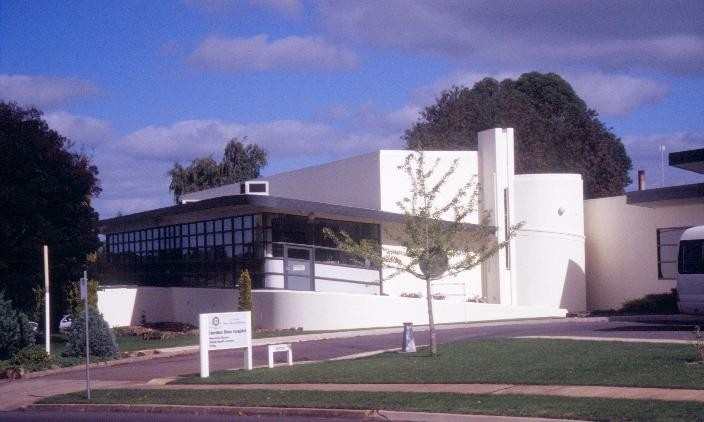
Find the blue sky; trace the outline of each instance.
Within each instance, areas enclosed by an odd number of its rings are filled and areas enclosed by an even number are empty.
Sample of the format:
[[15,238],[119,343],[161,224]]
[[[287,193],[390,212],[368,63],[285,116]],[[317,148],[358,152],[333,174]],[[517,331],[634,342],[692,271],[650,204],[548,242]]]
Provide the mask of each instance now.
[[[191,159],[211,155],[218,161],[229,138],[245,137],[270,151],[266,175],[384,148],[402,148],[401,136],[441,91],[455,84],[470,85],[483,77],[514,78],[527,71],[556,72],[563,76],[623,141],[634,163],[632,179],[638,169],[646,169],[649,188],[661,185],[659,145],[665,145],[668,152],[704,147],[704,1],[689,1],[409,1],[203,0],[163,1],[0,1],[0,99],[41,108],[48,123],[92,156],[99,169],[103,193],[93,203],[102,218],[170,205],[167,171],[175,161],[187,164]],[[703,176],[666,167],[665,185],[702,181]]]

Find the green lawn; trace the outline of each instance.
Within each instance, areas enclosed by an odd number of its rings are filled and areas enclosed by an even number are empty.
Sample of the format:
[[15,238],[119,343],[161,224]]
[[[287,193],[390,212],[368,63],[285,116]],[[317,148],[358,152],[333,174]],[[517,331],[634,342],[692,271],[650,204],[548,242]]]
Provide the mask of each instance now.
[[701,403],[685,402],[670,402],[654,400],[633,400],[504,395],[467,395],[443,393],[430,394],[422,393],[325,392],[309,391],[236,390],[152,390],[122,389],[118,390],[93,390],[90,402],[86,400],[83,393],[75,393],[42,399],[38,403],[80,403],[103,404],[121,403],[134,405],[145,404],[288,407],[317,408],[376,409],[411,411],[555,418],[608,421],[704,421],[704,407]]
[[247,371],[218,371],[203,379],[196,375],[181,378],[174,382],[187,384],[250,383],[506,383],[529,384],[597,385],[685,388],[704,389],[704,365],[687,363],[697,358],[695,348],[689,345],[530,339],[492,339],[461,342],[439,346],[439,357],[430,358],[425,350],[410,354],[388,353],[366,358],[305,365],[282,366],[272,370],[264,368]]

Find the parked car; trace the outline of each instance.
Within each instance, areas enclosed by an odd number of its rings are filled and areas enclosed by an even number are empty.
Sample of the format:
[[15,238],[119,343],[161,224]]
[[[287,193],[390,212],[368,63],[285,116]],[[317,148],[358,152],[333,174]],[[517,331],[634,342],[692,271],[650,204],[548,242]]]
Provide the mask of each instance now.
[[62,333],[66,333],[71,329],[72,323],[72,316],[67,314],[61,318],[59,325],[59,331]]

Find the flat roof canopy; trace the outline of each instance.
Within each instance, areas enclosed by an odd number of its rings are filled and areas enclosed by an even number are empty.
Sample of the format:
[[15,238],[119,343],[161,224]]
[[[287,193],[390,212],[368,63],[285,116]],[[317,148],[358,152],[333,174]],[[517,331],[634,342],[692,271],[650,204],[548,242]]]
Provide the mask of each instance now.
[[697,184],[693,184],[650,189],[639,191],[626,192],[626,198],[627,204],[655,208],[676,205],[701,204],[704,200],[704,182]]
[[704,174],[704,148],[698,149],[669,153],[669,165],[675,167],[686,170],[692,171],[697,173]]
[[311,213],[335,215],[342,217],[348,217],[372,220],[382,222],[392,222],[401,223],[405,221],[402,214],[345,206],[262,195],[230,195],[182,204],[101,220],[99,226],[103,227],[112,225],[137,222],[199,211],[225,207],[240,207],[245,206],[273,210],[280,212],[295,212],[307,214]]
[[[104,232],[107,227],[117,225],[146,222],[155,222],[164,217],[226,207],[246,207],[257,208],[267,212],[310,214],[332,216],[342,219],[346,217],[351,218],[372,221],[378,223],[388,222],[405,224],[404,214],[339,205],[263,195],[231,195],[202,200],[143,212],[101,220],[99,223],[100,231]],[[469,232],[478,227],[474,224],[466,224]]]

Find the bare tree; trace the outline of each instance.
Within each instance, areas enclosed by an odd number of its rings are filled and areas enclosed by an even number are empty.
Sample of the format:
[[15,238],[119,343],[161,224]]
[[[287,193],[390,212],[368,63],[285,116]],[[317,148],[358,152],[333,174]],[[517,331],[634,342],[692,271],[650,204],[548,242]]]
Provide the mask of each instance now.
[[[426,281],[426,293],[431,353],[437,355],[436,333],[433,312],[432,281],[446,275],[453,276],[475,268],[508,244],[522,224],[510,227],[507,239],[499,243],[495,235],[496,228],[489,225],[490,215],[479,208],[480,188],[475,176],[462,185],[448,200],[442,201],[438,197],[447,187],[448,181],[457,169],[458,159],[454,160],[451,165],[439,178],[435,176],[441,159],[437,159],[430,165],[426,164],[424,151],[419,149],[406,156],[404,164],[397,167],[408,176],[411,186],[410,195],[395,203],[404,214],[405,221],[401,233],[393,233],[389,230],[385,230],[386,235],[402,247],[396,248],[380,245],[369,239],[355,241],[347,232],[336,233],[329,229],[324,229],[324,233],[336,243],[337,247],[347,253],[369,260],[378,266],[391,271],[383,278],[388,279],[405,272]],[[478,217],[478,224],[469,224],[470,217],[476,213]]]

